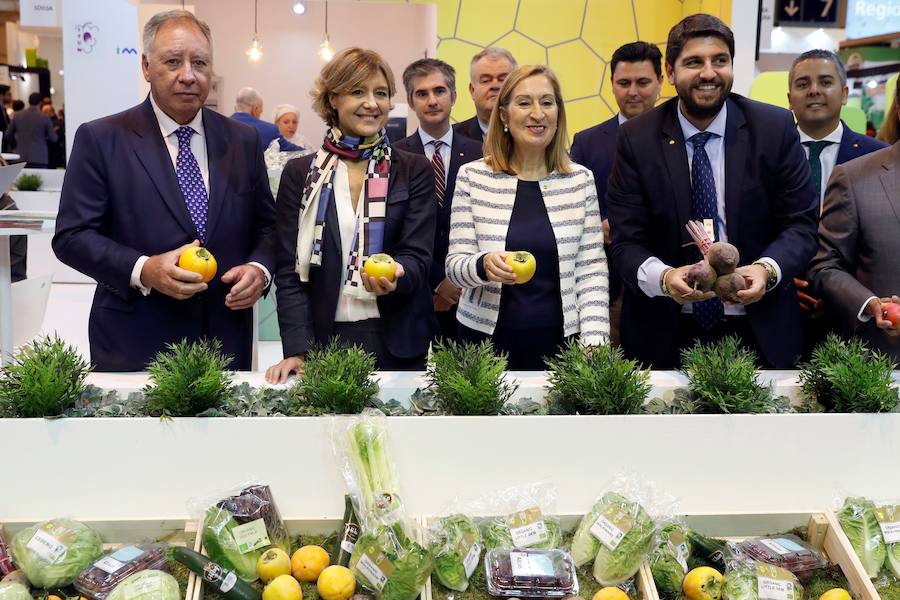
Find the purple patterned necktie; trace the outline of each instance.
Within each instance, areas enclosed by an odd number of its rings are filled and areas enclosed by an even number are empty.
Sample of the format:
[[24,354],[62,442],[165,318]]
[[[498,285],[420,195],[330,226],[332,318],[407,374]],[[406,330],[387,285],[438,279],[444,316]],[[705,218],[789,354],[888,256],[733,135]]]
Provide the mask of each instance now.
[[206,233],[208,206],[208,195],[199,165],[190,147],[190,140],[195,131],[189,126],[181,126],[175,131],[179,144],[178,153],[176,161],[176,172],[178,183],[183,195],[185,203],[201,244],[206,244]]

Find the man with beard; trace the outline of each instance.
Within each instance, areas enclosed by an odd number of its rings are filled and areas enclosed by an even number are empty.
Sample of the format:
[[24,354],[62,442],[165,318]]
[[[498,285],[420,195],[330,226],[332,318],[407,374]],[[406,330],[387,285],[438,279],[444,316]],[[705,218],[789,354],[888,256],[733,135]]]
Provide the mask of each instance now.
[[[696,342],[712,342],[730,334],[738,336],[742,344],[756,351],[764,365],[782,369],[792,366],[800,355],[803,342],[800,311],[792,278],[804,272],[817,247],[816,231],[818,207],[808,165],[790,112],[730,93],[733,81],[734,38],[730,29],[717,17],[697,13],[685,18],[671,29],[666,48],[666,73],[678,96],[620,127],[616,162],[608,184],[607,200],[612,238],[612,258],[625,283],[621,331],[624,353],[655,368],[673,368],[679,365],[680,351]],[[687,221],[699,221],[714,240],[731,242],[741,252],[737,271],[746,287],[736,293],[737,302],[724,304],[711,292],[702,292],[689,283],[688,271],[701,257],[686,229]]]

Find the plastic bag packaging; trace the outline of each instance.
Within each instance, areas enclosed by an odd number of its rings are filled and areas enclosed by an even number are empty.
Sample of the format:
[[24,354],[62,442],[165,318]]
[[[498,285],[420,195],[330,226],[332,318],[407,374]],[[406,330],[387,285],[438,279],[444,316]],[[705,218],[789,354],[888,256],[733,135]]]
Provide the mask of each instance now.
[[109,595],[109,600],[179,600],[180,594],[178,582],[172,575],[156,569],[149,569],[134,573],[123,580]]
[[593,575],[601,585],[608,586],[618,585],[633,577],[653,546],[656,532],[656,522],[672,518],[676,512],[677,503],[674,497],[657,489],[655,485],[632,476],[620,475],[610,482],[580,522],[572,540],[571,553],[578,567],[594,560]]
[[212,499],[193,500],[190,504],[191,511],[203,515],[202,541],[208,557],[228,570],[232,570],[243,580],[251,582],[257,579],[256,564],[263,551],[276,546],[291,555],[290,538],[268,484],[251,483],[243,486],[229,493],[216,496]]
[[849,495],[842,500],[835,500],[835,514],[842,529],[860,560],[867,574],[872,580],[882,575],[882,568],[886,569],[888,574],[896,578],[900,578],[900,500],[873,500],[868,498]]
[[112,552],[108,553],[81,572],[74,582],[75,589],[85,596],[98,600],[102,600],[109,596],[115,587],[133,574],[146,570],[156,570],[163,569],[166,563],[166,554],[168,545],[164,543],[147,543],[124,546]]
[[481,521],[480,528],[485,550],[519,548],[548,549],[560,548],[562,542],[560,523],[555,511],[557,492],[555,486],[549,482],[543,481],[534,483],[506,488],[471,503],[474,514],[488,516]]
[[656,587],[662,598],[675,598],[682,593],[683,580],[689,570],[688,561],[691,555],[691,543],[688,537],[688,529],[682,519],[674,518],[660,523],[657,533],[656,541],[649,557],[649,564]]
[[746,556],[755,560],[783,568],[793,573],[801,581],[808,581],[816,570],[826,567],[828,562],[817,550],[795,535],[785,535],[769,536],[745,540],[735,544],[735,549],[738,554]]
[[16,582],[4,582],[0,584],[0,600],[34,600],[26,587],[20,583]]
[[10,573],[15,570],[15,566],[12,564],[12,560],[9,554],[7,545],[3,536],[3,532],[0,530],[0,578]]
[[41,588],[53,588],[64,587],[72,583],[82,570],[94,562],[102,554],[102,541],[95,531],[82,523],[68,519],[52,519],[26,528],[17,533],[10,542],[10,551],[15,564],[23,571],[32,585]]
[[524,549],[496,548],[487,552],[485,559],[486,580],[489,593],[494,596],[509,597],[548,598],[573,596],[578,594],[579,589],[575,566],[570,555],[566,552],[558,549],[543,550],[537,549]]
[[435,560],[434,573],[442,585],[451,590],[462,592],[468,588],[470,578],[479,564],[483,546],[481,533],[473,518],[463,513],[454,513],[441,518],[430,527],[430,548]]
[[730,560],[723,581],[723,600],[803,600],[804,589],[797,578],[789,570],[750,559],[743,558]]

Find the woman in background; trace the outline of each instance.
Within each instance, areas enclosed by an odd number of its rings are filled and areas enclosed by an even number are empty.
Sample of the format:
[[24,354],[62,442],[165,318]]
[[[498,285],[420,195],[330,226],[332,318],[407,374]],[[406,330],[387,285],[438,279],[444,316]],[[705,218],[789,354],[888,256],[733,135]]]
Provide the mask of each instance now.
[[280,151],[298,151],[313,150],[314,146],[306,140],[307,139],[298,132],[299,116],[299,111],[295,106],[288,104],[281,104],[276,107],[274,118],[274,122],[279,131],[279,137],[272,141],[268,148]]

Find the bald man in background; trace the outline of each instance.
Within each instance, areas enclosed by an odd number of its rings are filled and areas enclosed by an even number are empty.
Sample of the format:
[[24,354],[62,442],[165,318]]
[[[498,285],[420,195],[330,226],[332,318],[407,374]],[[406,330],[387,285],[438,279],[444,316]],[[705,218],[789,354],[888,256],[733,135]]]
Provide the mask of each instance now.
[[275,124],[264,121],[259,118],[263,111],[263,98],[253,87],[245,87],[238,91],[235,106],[235,113],[231,115],[231,118],[243,123],[254,127],[259,131],[261,140],[261,151],[265,150],[271,142],[280,136],[279,130]]

